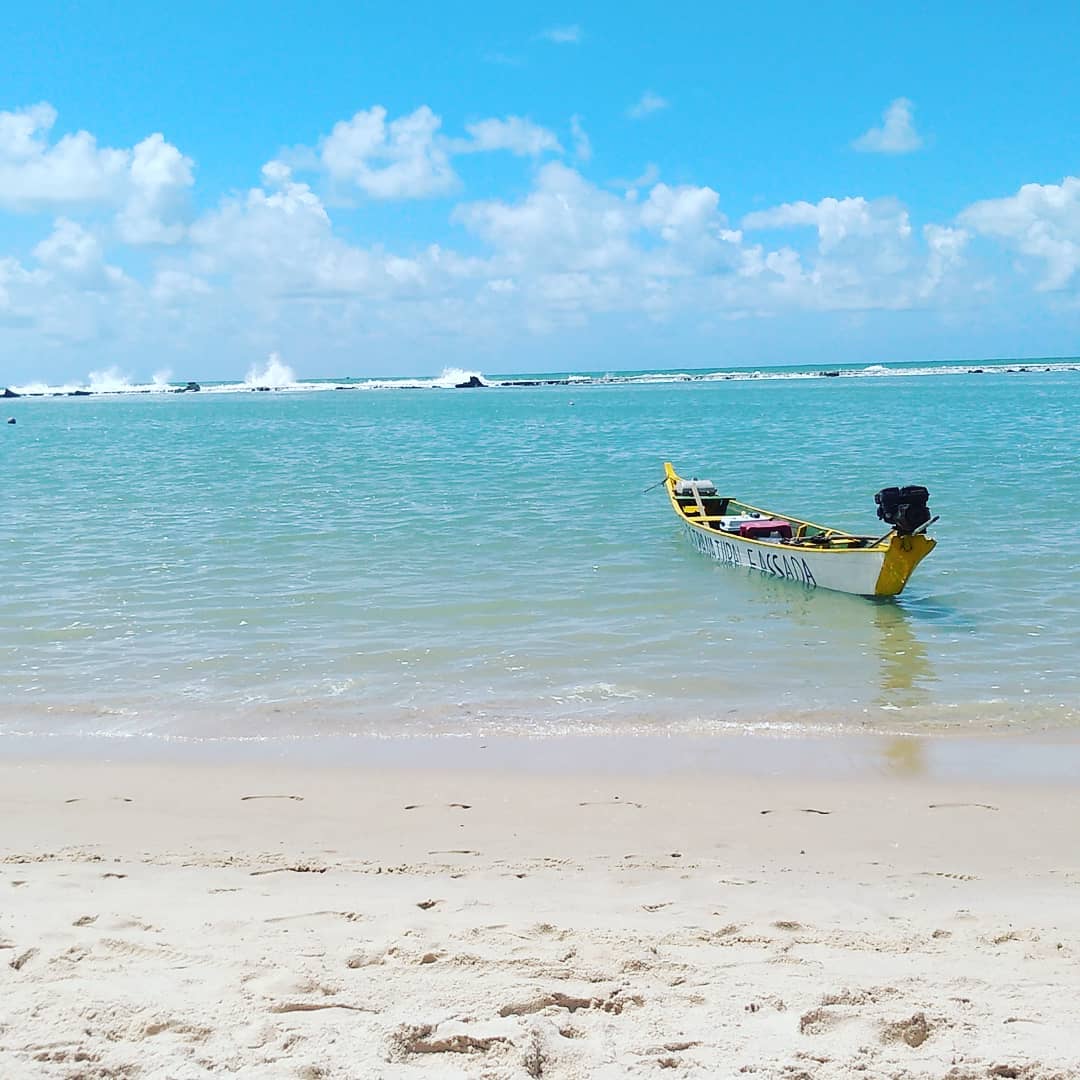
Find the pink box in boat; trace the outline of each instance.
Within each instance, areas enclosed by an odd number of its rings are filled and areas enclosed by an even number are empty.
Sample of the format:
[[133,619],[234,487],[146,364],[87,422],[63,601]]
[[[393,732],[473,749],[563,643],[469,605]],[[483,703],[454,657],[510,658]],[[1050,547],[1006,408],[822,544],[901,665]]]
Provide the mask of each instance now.
[[791,539],[792,531],[790,523],[777,519],[757,519],[757,520],[741,523],[739,529],[740,536],[753,539],[782,538]]

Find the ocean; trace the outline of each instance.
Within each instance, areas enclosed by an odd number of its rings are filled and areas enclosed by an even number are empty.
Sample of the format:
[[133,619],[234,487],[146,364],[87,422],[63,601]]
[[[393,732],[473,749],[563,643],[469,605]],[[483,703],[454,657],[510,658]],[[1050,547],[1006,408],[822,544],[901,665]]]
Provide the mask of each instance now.
[[[79,387],[14,386],[0,425],[2,593],[0,601],[0,736],[189,742],[288,742],[357,736],[644,734],[1057,731],[1080,723],[1080,540],[1069,515],[1080,505],[1080,362],[1003,360],[990,363],[791,370],[513,375],[449,372],[439,379],[297,381],[278,360],[236,384],[130,386],[116,375]],[[693,551],[659,486],[664,460],[747,501],[861,533],[881,532],[872,495],[883,486],[919,482],[930,489],[938,545],[897,600],[876,601],[835,594],[712,563]],[[483,388],[453,389],[474,374]]]

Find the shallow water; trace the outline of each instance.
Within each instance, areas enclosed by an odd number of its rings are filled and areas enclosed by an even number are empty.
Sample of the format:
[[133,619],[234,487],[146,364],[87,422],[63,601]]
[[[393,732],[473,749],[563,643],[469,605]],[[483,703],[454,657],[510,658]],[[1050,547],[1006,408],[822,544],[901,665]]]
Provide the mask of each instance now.
[[[151,395],[19,400],[6,406],[19,425],[3,429],[0,547],[5,557],[0,622],[0,732],[138,734],[200,739],[456,733],[797,731],[863,728],[886,731],[1074,726],[1079,718],[1080,547],[1070,513],[1080,500],[1077,468],[1080,374],[1074,369],[921,377],[645,381],[477,390]],[[873,492],[888,484],[915,482],[929,487],[939,544],[898,601],[881,603],[813,590],[711,563],[690,548],[657,483],[664,459],[749,501],[856,531],[875,532]]]

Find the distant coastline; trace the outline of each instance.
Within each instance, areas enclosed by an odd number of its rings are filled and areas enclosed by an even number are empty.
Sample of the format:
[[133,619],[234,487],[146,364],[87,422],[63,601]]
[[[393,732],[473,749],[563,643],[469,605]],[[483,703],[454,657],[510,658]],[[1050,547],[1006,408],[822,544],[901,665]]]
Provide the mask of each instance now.
[[363,377],[297,379],[287,367],[276,368],[272,380],[250,375],[243,381],[156,381],[149,383],[132,383],[120,376],[81,384],[15,384],[0,388],[0,399],[93,397],[144,394],[307,392],[422,389],[429,390],[532,388],[544,386],[572,387],[690,382],[795,380],[831,378],[881,378],[1065,372],[1080,372],[1080,358],[1011,359],[1002,358],[973,362],[904,363],[888,364],[819,366],[733,367],[604,372],[559,372],[486,375],[481,372],[447,368],[441,375],[432,377],[367,378]]

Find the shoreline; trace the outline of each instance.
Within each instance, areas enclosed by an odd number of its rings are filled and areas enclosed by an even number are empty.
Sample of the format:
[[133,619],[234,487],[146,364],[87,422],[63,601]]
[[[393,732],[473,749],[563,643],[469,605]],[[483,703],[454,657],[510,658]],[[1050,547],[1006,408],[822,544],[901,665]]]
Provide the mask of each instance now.
[[582,756],[569,771],[522,759],[511,769],[488,757],[471,767],[284,763],[7,760],[0,764],[0,811],[6,824],[0,855],[0,995],[0,1072],[10,1077],[213,1077],[223,1072],[285,1080],[362,1076],[574,1080],[647,1076],[708,1077],[749,1072],[764,1080],[874,1076],[968,1080],[995,1075],[1037,1080],[1080,1075],[1071,1005],[1080,998],[1080,873],[1072,826],[1080,813],[1080,784],[878,775],[737,774],[731,760],[672,769],[594,771]]
[[772,777],[840,781],[899,778],[940,781],[1074,784],[1080,779],[1080,733],[1069,729],[1029,732],[1010,730],[969,734],[945,731],[922,734],[747,732],[699,736],[682,734],[426,735],[406,736],[334,735],[291,737],[192,739],[150,735],[88,736],[11,734],[0,736],[0,768],[29,764],[86,765],[122,764],[133,767],[280,768],[309,772],[327,769],[504,772],[550,776],[604,774],[648,777],[692,772],[726,778]]

